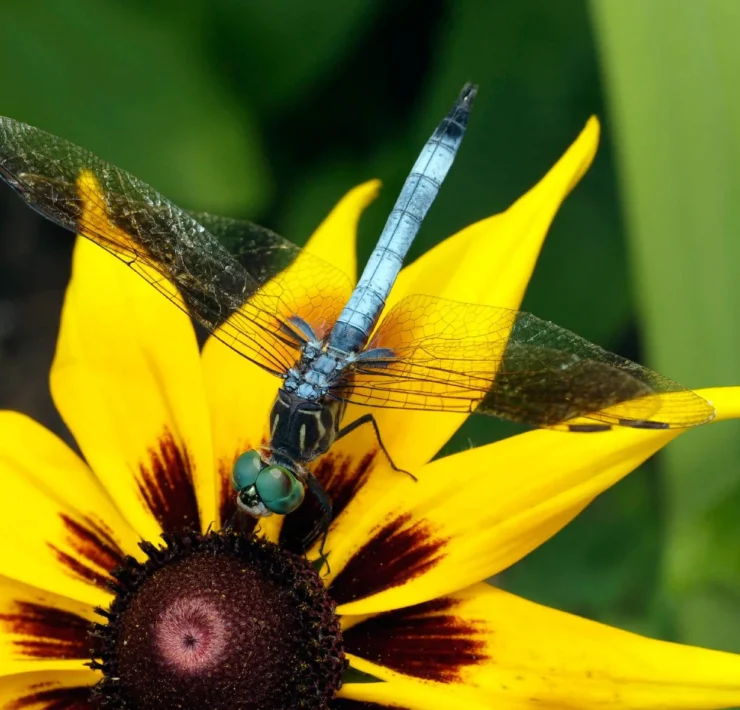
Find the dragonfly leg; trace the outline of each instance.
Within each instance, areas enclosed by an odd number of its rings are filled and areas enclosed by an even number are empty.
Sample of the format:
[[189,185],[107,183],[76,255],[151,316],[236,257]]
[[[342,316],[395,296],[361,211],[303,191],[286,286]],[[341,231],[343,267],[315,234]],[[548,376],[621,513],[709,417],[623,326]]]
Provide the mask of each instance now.
[[257,536],[262,532],[258,522],[253,529],[249,530],[249,523],[252,519],[247,516],[237,508],[228,518],[223,525],[224,532],[236,533],[246,537],[251,536]]
[[331,571],[328,559],[328,554],[324,548],[328,532],[328,527],[324,529],[319,550],[319,557],[312,561],[313,567],[319,575],[323,566],[326,565],[326,572],[328,575]]
[[410,472],[396,466],[389,452],[386,448],[383,442],[378,424],[372,413],[367,413],[360,417],[341,429],[337,432],[336,440],[339,440],[361,426],[369,423],[373,427],[378,444],[393,470],[407,475],[417,482],[417,477]]
[[313,561],[314,567],[319,574],[325,563],[327,570],[327,575],[330,571],[328,559],[328,554],[325,550],[325,545],[327,538],[332,515],[332,502],[322,485],[315,477],[309,474],[308,478],[306,482],[309,490],[313,493],[321,509],[321,516],[309,534],[303,539],[302,544],[305,550],[316,538],[318,532],[321,536],[321,542],[319,550],[319,557]]
[[223,526],[223,529],[228,532],[235,532],[236,525],[238,518],[238,508],[232,514],[225,522]]

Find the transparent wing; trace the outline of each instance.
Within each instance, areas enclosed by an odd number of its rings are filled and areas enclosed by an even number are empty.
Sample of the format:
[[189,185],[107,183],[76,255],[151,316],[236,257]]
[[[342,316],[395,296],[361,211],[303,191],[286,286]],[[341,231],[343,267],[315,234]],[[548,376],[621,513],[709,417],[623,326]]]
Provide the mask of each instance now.
[[417,294],[400,301],[383,320],[357,364],[352,380],[337,384],[335,395],[348,401],[373,406],[456,412],[477,412],[542,427],[565,427],[586,432],[614,425],[654,428],[688,427],[712,420],[714,408],[699,396],[676,383],[633,362],[606,351],[571,332],[526,313],[500,308],[460,303]]
[[[296,330],[295,316],[306,322],[319,340],[327,337],[353,290],[352,282],[344,272],[268,229],[250,222],[206,213],[192,213],[193,218],[220,241],[261,288],[258,297],[252,296],[250,302],[279,315],[280,328],[283,333],[290,327],[300,337],[301,333]],[[239,312],[231,318],[239,320]],[[243,315],[248,318],[248,309]]]
[[[302,254],[298,248],[275,234],[250,223],[207,215],[195,216],[179,209],[148,185],[70,142],[11,119],[0,117],[0,175],[32,207],[55,223],[85,236],[115,255],[230,347],[274,374],[281,374],[297,360],[306,331],[296,327],[296,314],[319,332],[325,332],[339,313],[335,302],[352,291],[348,280],[337,269],[315,257]],[[332,294],[320,304],[317,295],[322,284]],[[301,279],[284,277],[293,268]]]

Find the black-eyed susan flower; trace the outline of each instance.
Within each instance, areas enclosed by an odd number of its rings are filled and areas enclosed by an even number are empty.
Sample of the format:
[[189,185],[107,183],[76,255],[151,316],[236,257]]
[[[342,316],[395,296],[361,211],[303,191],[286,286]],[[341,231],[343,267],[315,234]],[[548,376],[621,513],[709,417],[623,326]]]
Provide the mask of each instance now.
[[[190,320],[127,268],[92,243],[78,241],[51,378],[52,395],[85,460],[34,421],[15,412],[0,412],[0,702],[7,708],[81,708],[101,703],[117,708],[330,708],[345,710],[398,707],[413,710],[505,708],[721,708],[740,704],[740,656],[651,640],[528,602],[481,582],[517,561],[560,529],[598,495],[679,434],[677,430],[618,429],[592,436],[540,430],[429,462],[462,420],[454,415],[383,410],[376,413],[387,447],[417,481],[392,470],[371,433],[359,430],[337,443],[312,469],[334,500],[335,514],[327,542],[331,566],[319,577],[296,549],[312,521],[308,502],[290,517],[261,520],[258,535],[215,532],[232,512],[231,470],[235,457],[267,440],[268,413],[279,382],[211,338],[200,353]],[[594,120],[542,181],[504,213],[475,224],[439,245],[402,272],[388,307],[407,294],[428,292],[461,301],[517,308],[556,209],[587,168],[596,149],[599,127]],[[318,229],[309,248],[354,275],[354,234],[359,216],[378,190],[374,181],[350,191]],[[740,389],[702,391],[715,405],[719,420],[740,416]]]

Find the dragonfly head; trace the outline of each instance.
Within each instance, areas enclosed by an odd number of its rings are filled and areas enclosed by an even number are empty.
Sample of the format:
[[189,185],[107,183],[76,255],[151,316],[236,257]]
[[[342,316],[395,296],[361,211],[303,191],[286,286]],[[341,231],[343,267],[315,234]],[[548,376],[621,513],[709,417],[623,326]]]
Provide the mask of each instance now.
[[233,487],[237,495],[237,507],[255,517],[265,517],[274,514],[284,515],[297,509],[302,502],[305,494],[305,488],[294,472],[285,466],[265,462],[258,451],[252,450],[238,456],[234,464],[231,478]]

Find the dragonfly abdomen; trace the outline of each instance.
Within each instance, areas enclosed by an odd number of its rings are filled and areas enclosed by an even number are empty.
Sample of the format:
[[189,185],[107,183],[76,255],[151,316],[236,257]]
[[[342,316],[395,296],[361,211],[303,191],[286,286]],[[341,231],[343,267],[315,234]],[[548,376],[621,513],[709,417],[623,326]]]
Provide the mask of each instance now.
[[349,301],[338,318],[330,337],[330,345],[345,352],[358,352],[366,343],[401,268],[404,259],[453,162],[464,135],[476,87],[466,84],[452,109],[439,125],[422,150],[407,179],[382,232],[378,242]]

